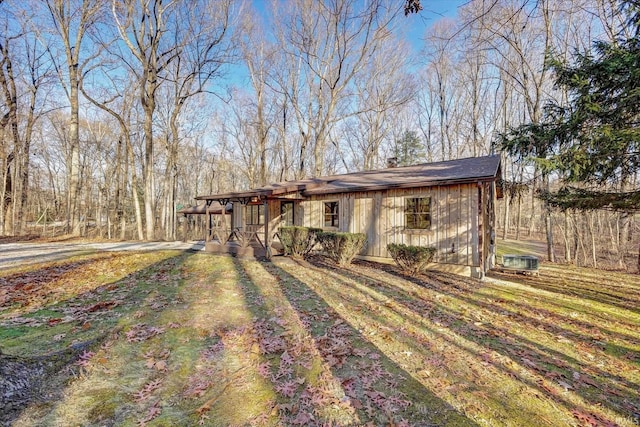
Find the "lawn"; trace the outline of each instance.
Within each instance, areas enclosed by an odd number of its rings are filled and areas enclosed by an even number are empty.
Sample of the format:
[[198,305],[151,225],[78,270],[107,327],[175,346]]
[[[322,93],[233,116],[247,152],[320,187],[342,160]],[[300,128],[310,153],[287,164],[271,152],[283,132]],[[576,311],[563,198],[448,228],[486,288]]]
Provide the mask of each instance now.
[[520,426],[631,426],[640,423],[640,277],[543,263],[540,276],[496,275],[482,281],[437,272],[406,278],[392,266],[358,262],[348,268],[339,268],[318,257],[303,262],[277,256],[272,262],[242,261],[226,256],[194,252],[160,251],[131,253],[84,253],[64,261],[0,271],[0,350],[26,366],[36,366],[31,393],[23,397],[2,396],[7,411],[0,411],[0,422],[18,426],[99,425],[229,425]]

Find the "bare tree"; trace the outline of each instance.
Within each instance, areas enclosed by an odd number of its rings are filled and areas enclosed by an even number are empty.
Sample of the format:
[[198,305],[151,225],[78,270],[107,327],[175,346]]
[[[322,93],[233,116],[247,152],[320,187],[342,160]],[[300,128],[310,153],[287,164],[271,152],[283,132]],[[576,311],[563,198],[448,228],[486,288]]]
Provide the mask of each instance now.
[[[483,2],[478,1],[468,6],[474,11],[469,18],[481,28],[482,39],[478,39],[477,46],[491,48],[498,58],[493,64],[510,80],[510,87],[514,88],[522,99],[526,108],[527,116],[524,120],[528,120],[532,123],[538,123],[542,117],[542,108],[551,84],[545,62],[552,45],[552,23],[554,11],[547,0],[541,0],[531,7],[524,1],[513,3],[497,2],[492,5],[490,11],[486,10]],[[553,237],[550,208],[546,207],[544,216],[549,260],[554,262]],[[530,224],[533,224],[533,216],[535,212],[535,202],[532,196],[531,217]],[[542,176],[542,186],[549,186],[548,176]]]
[[179,27],[174,30],[185,32],[191,36],[186,39],[179,55],[169,63],[161,77],[166,82],[164,94],[169,101],[167,118],[168,132],[166,140],[166,157],[163,216],[165,238],[175,240],[176,218],[176,193],[178,178],[178,150],[181,139],[179,119],[187,102],[191,99],[206,92],[213,92],[208,83],[222,76],[223,66],[236,59],[230,28],[231,22],[232,2],[228,1],[206,2],[198,8],[182,8],[177,11]]
[[255,105],[253,110],[252,121],[255,128],[255,142],[258,148],[259,158],[259,185],[266,185],[268,175],[267,164],[268,166],[267,151],[270,131],[273,126],[273,114],[269,114],[278,106],[273,100],[273,94],[268,85],[269,68],[273,66],[274,46],[266,41],[265,29],[258,21],[255,10],[243,15],[242,37],[240,46],[243,61],[247,68]]
[[[169,65],[176,61],[175,69],[180,75],[176,81],[175,106],[181,106],[188,97],[203,90],[207,82],[217,71],[226,58],[216,48],[226,36],[229,19],[229,2],[215,4],[203,1],[184,3],[172,1],[154,0],[141,4],[134,0],[128,0],[121,2],[112,0],[112,12],[117,30],[131,57],[125,58],[125,62],[138,81],[139,99],[144,115],[143,128],[145,145],[143,168],[145,224],[145,239],[153,239],[155,235],[154,128],[158,91],[164,80],[172,78],[166,75]],[[215,27],[200,21],[203,16],[214,20]],[[223,15],[211,15],[212,8],[220,6]],[[175,112],[179,114],[179,107]]]
[[[309,155],[312,160],[311,174],[319,175],[324,172],[325,153],[332,128],[343,116],[340,103],[351,96],[351,84],[366,65],[370,57],[376,54],[382,41],[390,37],[389,27],[401,8],[390,8],[381,0],[374,0],[363,3],[353,0],[339,0],[328,2],[320,2],[313,0],[295,0],[286,8],[275,8],[276,32],[282,54],[279,67],[280,75],[274,76],[293,111],[301,144],[299,153],[298,174],[305,174],[305,160]],[[288,76],[294,76],[297,84],[291,85]]]
[[[140,181],[137,172],[134,149],[132,139],[133,127],[131,117],[134,102],[133,98],[125,88],[135,87],[137,82],[108,75],[103,75],[103,84],[109,83],[108,91],[95,89],[95,94],[89,94],[82,83],[80,89],[85,97],[94,105],[112,116],[118,124],[120,130],[117,145],[117,159],[118,163],[117,174],[118,187],[116,191],[116,203],[122,204],[116,207],[117,215],[116,221],[120,222],[121,232],[121,237],[124,238],[126,227],[124,212],[124,202],[127,192],[127,183],[130,172],[131,176],[130,184],[138,239],[143,240],[144,236],[142,215],[138,193]],[[93,67],[88,67],[82,71],[85,76],[93,71]],[[84,77],[81,82],[84,82]]]
[[0,128],[2,139],[2,206],[0,211],[2,224],[2,231],[5,232],[8,222],[9,228],[13,229],[13,217],[8,215],[10,204],[15,204],[14,189],[14,182],[16,181],[15,170],[17,167],[16,153],[20,148],[20,139],[18,131],[18,111],[16,81],[14,73],[13,61],[10,55],[10,40],[4,39],[0,45],[0,84],[2,90],[3,100],[2,116],[0,119]]
[[0,231],[5,232],[5,220],[8,220],[8,230],[15,234],[21,234],[25,232],[27,204],[28,200],[31,148],[32,137],[37,120],[44,112],[40,100],[43,87],[49,77],[49,64],[42,46],[38,44],[33,32],[29,28],[27,20],[18,8],[7,3],[6,8],[4,37],[0,42],[0,85],[2,92],[3,117],[0,121],[4,143],[1,157],[3,161],[2,198],[3,202],[0,208]]
[[427,79],[425,88],[431,103],[436,106],[436,112],[435,119],[438,131],[432,136],[438,140],[440,151],[439,159],[443,160],[456,158],[454,146],[456,137],[452,134],[452,124],[454,119],[455,101],[461,97],[456,93],[455,80],[455,66],[451,39],[457,30],[453,21],[443,21],[435,24],[428,35],[429,48],[426,53],[429,60],[426,69]]
[[[62,48],[66,62],[64,66],[58,62],[58,58],[53,42],[46,44],[58,74],[61,85],[68,100],[70,109],[69,136],[71,145],[70,162],[68,166],[69,184],[67,195],[67,221],[70,232],[75,235],[80,235],[80,215],[78,199],[80,192],[80,161],[79,112],[80,108],[79,97],[81,55],[84,53],[83,42],[87,33],[97,20],[103,4],[103,0],[46,0],[46,6],[52,20],[52,30],[62,43]],[[37,26],[38,22],[33,23]]]
[[349,148],[353,165],[357,170],[369,170],[383,166],[386,159],[381,157],[381,149],[384,142],[392,143],[389,124],[396,119],[394,117],[400,112],[415,95],[416,89],[416,82],[407,70],[409,66],[409,48],[400,40],[390,38],[381,44],[375,55],[371,57],[362,70],[358,79],[354,80],[354,100],[352,104],[352,117],[343,120],[341,126],[344,130],[342,139]]

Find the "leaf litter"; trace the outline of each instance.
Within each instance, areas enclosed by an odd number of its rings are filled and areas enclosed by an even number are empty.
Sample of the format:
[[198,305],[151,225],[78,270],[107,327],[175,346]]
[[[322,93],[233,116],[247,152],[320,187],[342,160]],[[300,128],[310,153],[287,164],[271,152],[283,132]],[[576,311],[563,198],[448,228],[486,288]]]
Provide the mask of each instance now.
[[[633,425],[639,411],[633,388],[637,384],[638,348],[637,318],[622,312],[620,330],[611,321],[597,322],[598,311],[581,310],[579,297],[565,300],[537,293],[532,284],[511,287],[436,273],[409,279],[390,268],[360,262],[347,269],[280,259],[271,264],[200,254],[179,257],[162,255],[154,266],[141,256],[139,273],[106,284],[79,277],[90,282],[54,294],[67,295],[66,300],[34,304],[31,299],[12,299],[11,308],[2,312],[2,324],[17,331],[51,332],[51,341],[60,346],[71,345],[73,338],[106,328],[97,347],[81,351],[73,365],[80,370],[58,389],[59,400],[25,408],[14,425],[57,425],[63,420],[72,424],[269,425],[552,425],[559,422],[571,425]],[[35,354],[47,353],[34,338],[30,350]],[[65,286],[59,281],[43,287]],[[612,354],[612,343],[622,348]]]

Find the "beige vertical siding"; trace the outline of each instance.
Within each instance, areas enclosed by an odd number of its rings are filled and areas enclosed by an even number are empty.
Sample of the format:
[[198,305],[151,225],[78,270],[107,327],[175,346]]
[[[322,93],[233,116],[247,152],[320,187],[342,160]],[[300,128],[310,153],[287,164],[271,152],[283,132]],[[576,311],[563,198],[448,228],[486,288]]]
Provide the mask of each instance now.
[[[393,189],[382,191],[347,193],[323,196],[315,196],[299,203],[297,223],[304,226],[324,228],[324,201],[339,201],[339,231],[357,232],[366,233],[368,244],[362,255],[380,257],[388,257],[386,246],[390,243],[400,243],[419,246],[433,246],[437,248],[436,262],[461,265],[480,266],[478,228],[479,224],[478,193],[477,183],[407,189]],[[406,197],[431,197],[431,208],[432,224],[430,230],[411,230],[405,229],[404,207]]]

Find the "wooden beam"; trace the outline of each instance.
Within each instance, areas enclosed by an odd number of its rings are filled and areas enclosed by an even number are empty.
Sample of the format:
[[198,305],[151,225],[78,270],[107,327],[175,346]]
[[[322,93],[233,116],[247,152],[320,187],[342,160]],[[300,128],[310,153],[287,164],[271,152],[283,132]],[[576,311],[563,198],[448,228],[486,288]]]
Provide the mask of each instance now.
[[264,212],[264,219],[265,241],[265,255],[267,259],[271,259],[272,254],[271,251],[271,242],[269,224],[270,219],[269,216],[269,208],[267,199],[266,198],[263,200]]

